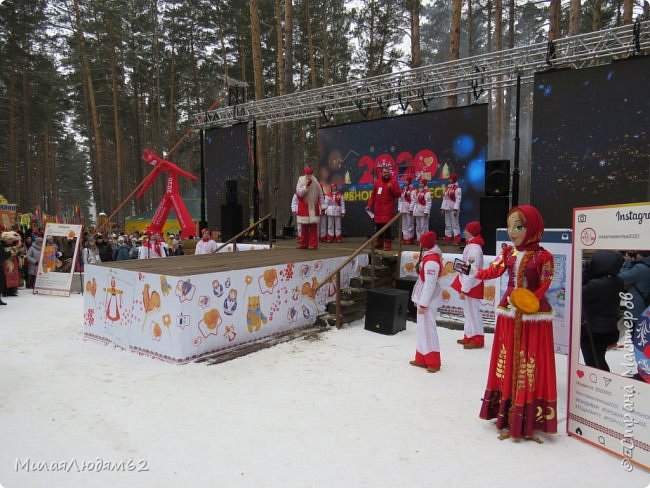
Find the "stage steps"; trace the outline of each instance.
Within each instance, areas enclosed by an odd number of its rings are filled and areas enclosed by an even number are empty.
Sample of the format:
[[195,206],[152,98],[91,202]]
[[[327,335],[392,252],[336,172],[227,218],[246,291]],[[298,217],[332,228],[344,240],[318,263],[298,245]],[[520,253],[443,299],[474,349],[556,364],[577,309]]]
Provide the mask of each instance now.
[[[372,289],[371,266],[367,265],[361,268],[361,275],[350,280],[350,287],[341,290],[341,323],[346,324],[362,319],[366,312],[366,297],[368,289]],[[397,267],[397,253],[393,251],[376,251],[375,278],[374,288],[383,287],[394,287]],[[325,313],[318,315],[315,325],[323,327],[336,326],[336,301],[334,300],[327,304]]]

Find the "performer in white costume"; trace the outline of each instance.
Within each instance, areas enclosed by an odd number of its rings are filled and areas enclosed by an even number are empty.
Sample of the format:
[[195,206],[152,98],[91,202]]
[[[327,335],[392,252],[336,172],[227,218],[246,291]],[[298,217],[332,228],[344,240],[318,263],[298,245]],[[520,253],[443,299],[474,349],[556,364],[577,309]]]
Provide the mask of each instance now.
[[442,267],[441,259],[442,255],[440,248],[436,245],[437,237],[436,232],[428,231],[420,239],[420,244],[424,252],[419,263],[418,278],[411,297],[417,308],[417,339],[415,359],[410,361],[411,365],[424,368],[429,372],[434,373],[441,368],[440,348],[435,317],[439,306],[442,292],[441,287],[438,281]]
[[338,192],[338,188],[336,184],[332,184],[330,187],[330,192],[326,197],[327,233],[326,242],[330,243],[334,241],[338,243],[342,242],[342,219],[345,215],[345,204],[344,195]]
[[[484,326],[480,311],[480,303],[484,295],[484,284],[482,280],[476,279],[474,275],[467,275],[459,273],[452,284],[452,288],[458,292],[463,299],[464,323],[464,337],[456,341],[467,349],[484,348]],[[481,227],[479,222],[473,221],[467,224],[465,230],[466,246],[463,251],[463,260],[477,270],[483,269],[483,250],[484,240],[481,235]]]
[[426,185],[428,181],[425,179],[419,179],[419,186],[415,194],[412,213],[415,220],[416,236],[418,241],[424,233],[428,232],[429,228],[429,219],[432,201],[430,192]]
[[444,217],[445,225],[445,235],[443,240],[446,244],[452,242],[458,246],[461,242],[461,234],[459,222],[459,218],[462,195],[462,191],[460,187],[457,183],[457,174],[451,173],[448,180],[448,185],[443,195],[443,200],[441,206],[441,213]]
[[414,203],[416,190],[411,185],[412,180],[411,177],[407,177],[405,183],[398,201],[398,211],[403,214],[402,217],[402,244],[413,244],[414,227],[413,206]]

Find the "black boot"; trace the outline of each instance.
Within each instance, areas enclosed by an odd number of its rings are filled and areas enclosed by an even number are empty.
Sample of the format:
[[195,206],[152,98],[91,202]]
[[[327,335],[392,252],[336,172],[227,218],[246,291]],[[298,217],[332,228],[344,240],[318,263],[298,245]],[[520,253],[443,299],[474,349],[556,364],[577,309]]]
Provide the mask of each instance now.
[[3,301],[2,300],[0,297],[0,305],[7,305],[7,303]]

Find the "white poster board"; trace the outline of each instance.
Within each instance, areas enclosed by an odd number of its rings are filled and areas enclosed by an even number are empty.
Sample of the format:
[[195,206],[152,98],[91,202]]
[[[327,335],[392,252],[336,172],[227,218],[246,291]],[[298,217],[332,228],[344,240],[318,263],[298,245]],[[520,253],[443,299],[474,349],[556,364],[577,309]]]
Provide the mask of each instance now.
[[[552,282],[546,294],[547,299],[553,310],[553,330],[555,353],[569,354],[570,322],[569,305],[571,301],[570,272],[572,268],[572,229],[545,229],[541,241],[541,245],[554,256],[554,274]],[[496,249],[500,250],[504,244],[512,246],[505,228],[498,228],[496,232]],[[501,278],[501,290],[506,292],[508,276],[504,274]]]
[[607,250],[618,251],[650,249],[650,201],[636,204],[582,208],[574,209],[573,220],[574,232],[572,288],[574,298],[571,311],[571,343],[569,360],[567,433],[621,457],[621,468],[631,472],[635,465],[650,469],[650,385],[632,377],[636,371],[634,343],[643,338],[643,331],[637,328],[637,320],[627,309],[625,297],[621,296],[623,316],[621,322],[625,328],[619,339],[623,349],[609,349],[605,356],[611,372],[584,365],[580,348],[580,341],[582,322],[582,264],[595,250]]
[[79,242],[82,230],[82,225],[47,223],[45,229],[34,289],[34,294],[69,296],[76,263],[78,258]]

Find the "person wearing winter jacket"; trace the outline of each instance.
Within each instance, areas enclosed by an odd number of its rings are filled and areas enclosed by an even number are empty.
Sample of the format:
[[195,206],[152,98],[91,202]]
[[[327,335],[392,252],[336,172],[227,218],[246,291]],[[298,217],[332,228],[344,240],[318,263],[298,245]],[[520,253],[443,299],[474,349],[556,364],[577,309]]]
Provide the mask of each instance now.
[[37,237],[27,251],[26,258],[28,265],[28,271],[26,283],[26,288],[30,289],[34,289],[35,281],[36,277],[40,260],[42,246],[43,240],[41,237]]
[[98,264],[102,262],[100,255],[99,249],[96,243],[95,238],[89,237],[86,245],[83,249],[82,254],[83,264]]
[[127,244],[126,244],[124,236],[119,236],[117,239],[117,246],[113,253],[113,260],[116,261],[126,260],[130,259],[130,250]]
[[624,260],[620,253],[606,250],[600,250],[595,252],[583,273],[582,296],[582,323],[580,341],[581,350],[586,365],[610,372],[605,356],[608,346],[618,341],[619,333],[617,326],[620,310],[621,294],[624,290],[623,280],[617,275]]

